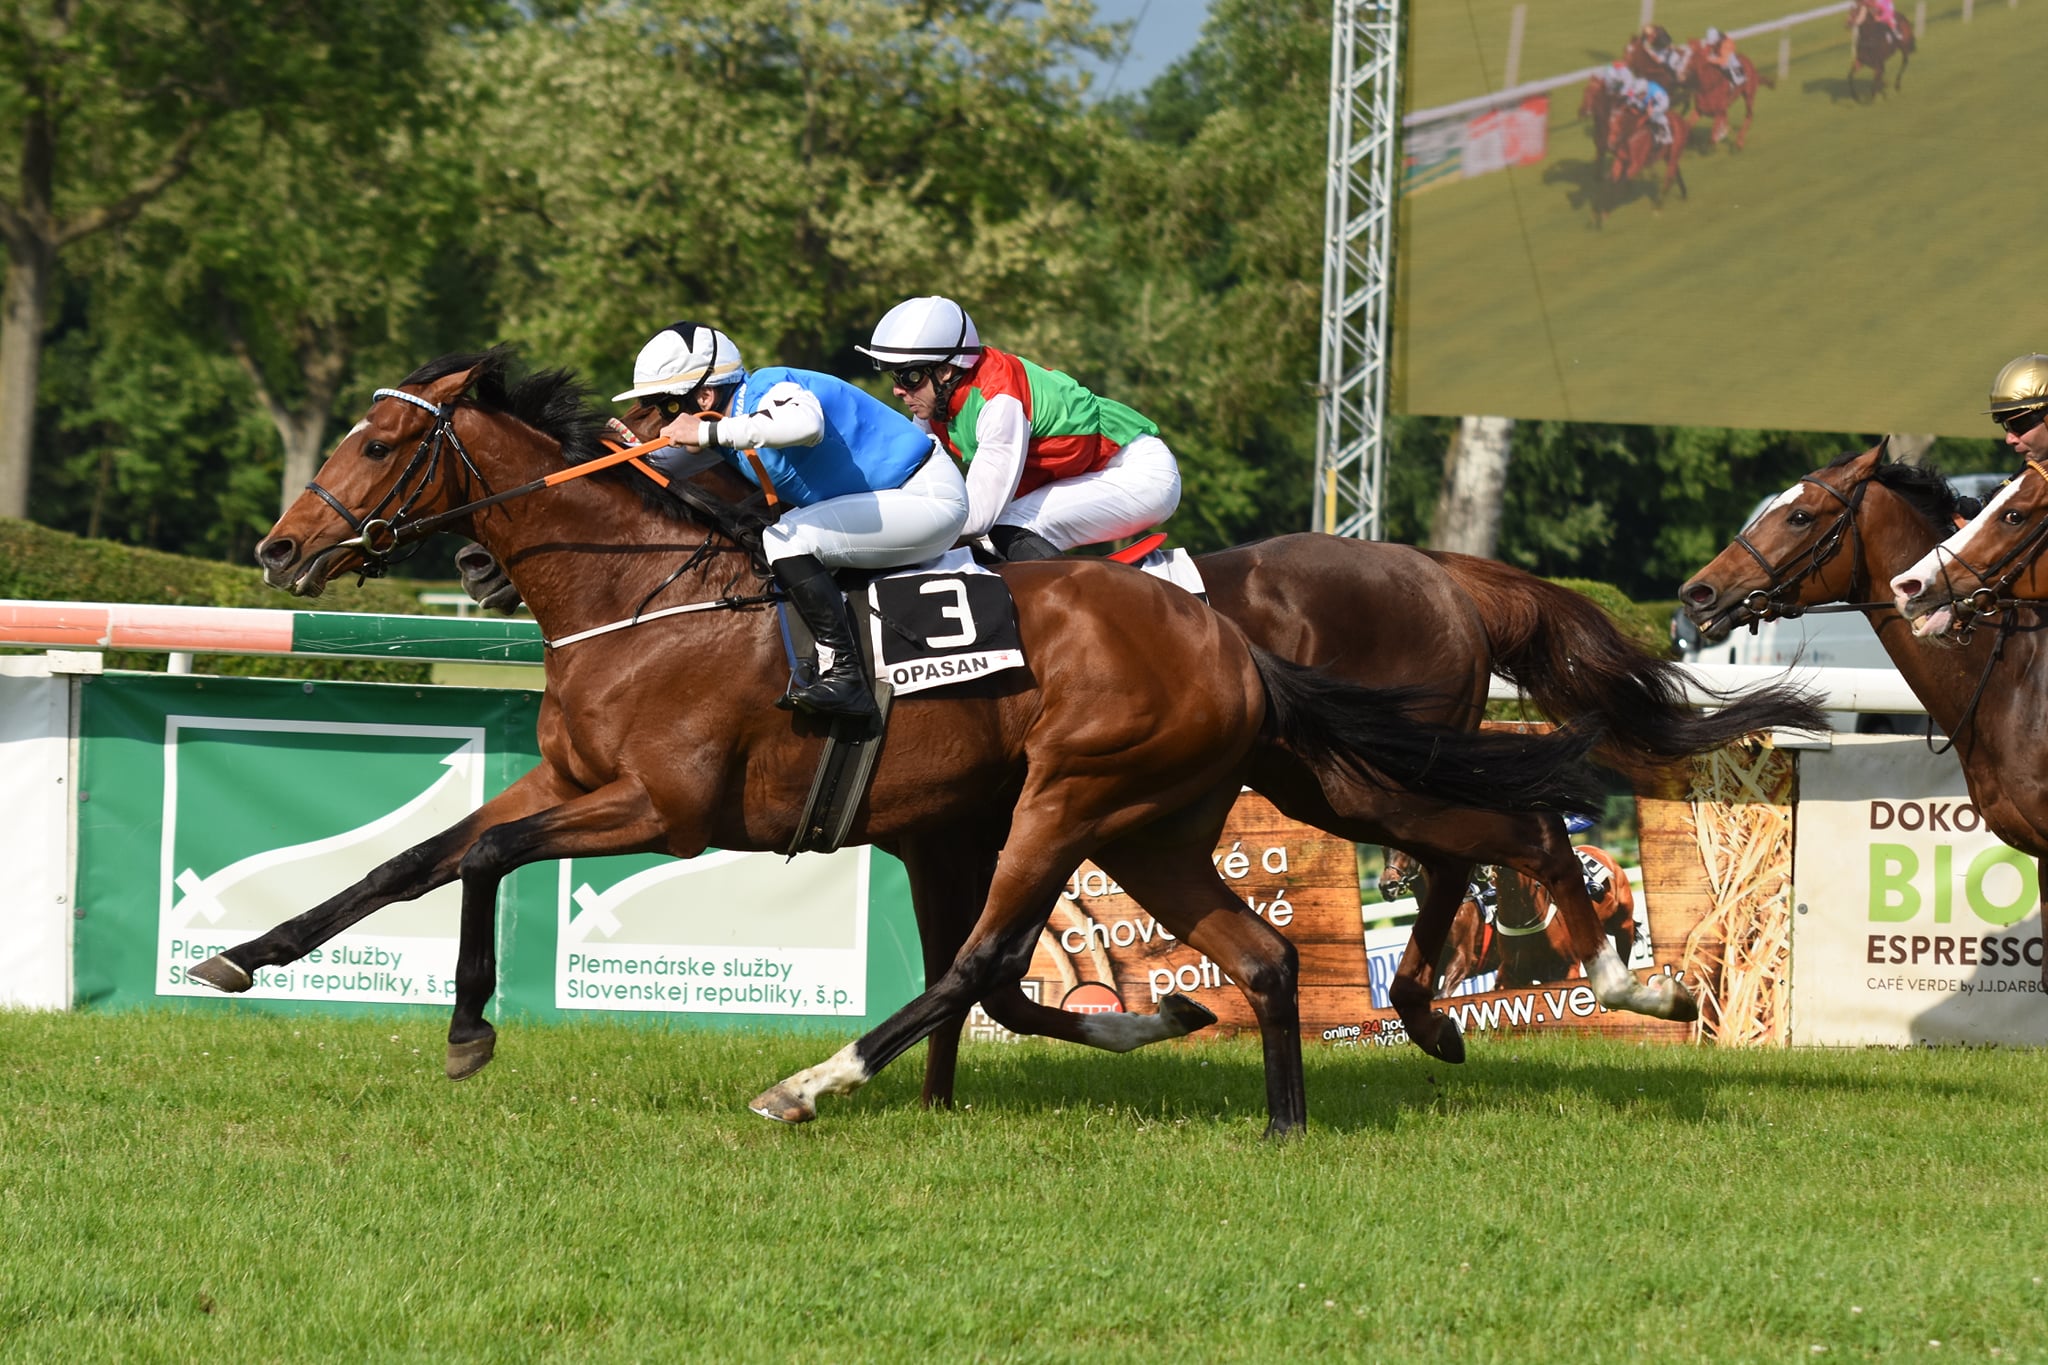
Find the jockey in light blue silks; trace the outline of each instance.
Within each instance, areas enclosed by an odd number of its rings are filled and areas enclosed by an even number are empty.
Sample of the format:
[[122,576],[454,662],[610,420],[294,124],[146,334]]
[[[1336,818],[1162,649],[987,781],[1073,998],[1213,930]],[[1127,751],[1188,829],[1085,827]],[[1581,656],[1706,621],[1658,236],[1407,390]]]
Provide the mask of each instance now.
[[656,334],[638,354],[632,386],[613,401],[635,399],[669,419],[660,434],[676,446],[715,450],[750,482],[769,489],[788,509],[762,535],[764,551],[777,583],[832,660],[814,681],[793,687],[781,704],[831,714],[870,718],[876,714],[845,600],[830,575],[830,567],[879,569],[919,563],[952,548],[966,523],[968,501],[962,474],[931,438],[883,402],[832,375],[782,366],[746,372],[731,338],[709,326],[680,321]]

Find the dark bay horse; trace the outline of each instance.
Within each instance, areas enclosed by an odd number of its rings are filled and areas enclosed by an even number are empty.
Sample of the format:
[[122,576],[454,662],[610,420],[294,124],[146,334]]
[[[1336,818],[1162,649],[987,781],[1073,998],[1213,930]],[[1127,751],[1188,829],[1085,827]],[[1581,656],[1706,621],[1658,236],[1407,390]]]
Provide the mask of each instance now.
[[[1508,678],[1548,717],[1590,720],[1608,737],[1597,753],[1602,762],[1635,778],[1767,728],[1820,729],[1826,725],[1810,698],[1792,688],[1762,689],[1703,713],[1688,705],[1683,672],[1627,637],[1592,599],[1495,560],[1348,538],[1294,534],[1196,558],[1211,604],[1264,650],[1361,685],[1413,689],[1411,716],[1442,725],[1478,726],[1493,673]],[[1433,1006],[1440,960],[1456,925],[1464,888],[1475,865],[1499,865],[1543,888],[1557,908],[1556,941],[1584,971],[1603,1005],[1663,1018],[1693,1019],[1696,1006],[1681,982],[1668,974],[1640,983],[1627,970],[1585,889],[1583,873],[1560,817],[1475,810],[1421,810],[1398,793],[1347,789],[1337,801],[1310,771],[1270,748],[1256,759],[1249,783],[1289,817],[1358,843],[1389,845],[1416,854],[1428,874],[1417,920],[1389,994],[1412,1039],[1430,1055],[1455,1062],[1465,1055],[1456,1019]],[[1031,1002],[1013,984],[982,1004],[1011,1031],[1084,1041],[1082,1016]],[[950,1095],[952,1055],[934,1034],[926,1097],[939,1102]],[[939,931],[922,924],[928,956]]]
[[[378,397],[257,551],[268,582],[304,596],[438,528],[469,534],[502,562],[549,641],[636,619],[654,600],[694,610],[551,648],[539,722],[540,765],[453,828],[390,860],[318,907],[202,964],[191,974],[225,991],[247,990],[257,969],[291,963],[377,909],[461,878],[463,891],[447,1073],[460,1079],[489,1062],[496,1035],[483,1013],[496,984],[495,907],[501,878],[532,861],[646,852],[691,858],[707,849],[778,850],[790,843],[824,738],[820,722],[775,709],[788,670],[762,569],[734,501],[751,489],[718,464],[664,494],[625,468],[563,481],[567,468],[595,454],[599,420],[570,376],[553,371],[512,386],[500,352],[442,358]],[[1393,789],[1418,827],[1455,810],[1582,808],[1599,790],[1575,764],[1590,736],[1478,736],[1410,720],[1407,695],[1349,686],[1251,647],[1235,626],[1188,594],[1116,564],[1069,561],[1006,566],[1030,670],[901,701],[851,838],[884,846],[909,865],[921,924],[951,916],[960,950],[918,998],[836,1055],[757,1096],[755,1111],[789,1122],[813,1118],[820,1095],[850,1093],[913,1043],[1021,974],[1067,875],[1091,858],[1175,934],[1212,958],[1252,1001],[1265,1050],[1270,1133],[1287,1133],[1305,1122],[1294,948],[1228,890],[1209,856],[1239,785],[1263,766],[1313,790],[1324,806],[1365,808]]]
[[[1935,471],[1888,462],[1884,443],[1804,476],[1769,506],[1737,538],[1680,590],[1683,607],[1705,636],[1766,616],[1837,601],[1877,603],[1867,614],[1885,650],[1937,726],[1952,739],[1973,803],[1998,839],[2039,859],[2048,858],[2048,768],[2037,762],[2041,734],[2048,731],[2048,693],[2038,682],[2048,668],[2048,637],[2032,619],[2022,629],[1975,628],[1966,639],[1918,640],[1886,588],[1950,539],[1961,513],[1955,493]],[[2048,504],[2048,481],[2029,477],[2012,484],[1968,525],[1985,533],[2004,532],[2015,510],[2034,525]]]
[[1851,98],[1858,99],[1854,77],[1859,69],[1869,69],[1873,76],[1872,101],[1885,92],[1884,68],[1892,55],[1900,57],[1898,73],[1894,80],[1894,88],[1902,88],[1903,74],[1917,45],[1912,23],[1899,17],[1897,35],[1878,18],[1870,7],[1858,0],[1847,15],[1846,24],[1852,31],[1852,61],[1847,77]]

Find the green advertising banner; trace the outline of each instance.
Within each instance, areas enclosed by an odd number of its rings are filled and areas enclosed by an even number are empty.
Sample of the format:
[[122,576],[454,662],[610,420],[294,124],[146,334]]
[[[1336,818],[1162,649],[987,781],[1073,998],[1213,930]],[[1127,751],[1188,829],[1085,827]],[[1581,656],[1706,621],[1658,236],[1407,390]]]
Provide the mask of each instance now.
[[[76,991],[78,1003],[118,1007],[181,999],[275,1009],[346,1010],[447,1004],[452,995],[460,891],[456,884],[381,910],[291,967],[260,972],[254,988],[234,1001],[184,977],[185,968],[315,906],[379,864],[464,817],[533,766],[537,696],[525,691],[115,674],[89,679],[82,689]],[[829,857],[716,853],[688,862],[656,857],[579,860],[521,868],[499,891],[497,1017],[567,1017],[593,1010],[724,1026],[764,1022],[845,1031],[879,1020],[922,988],[922,968],[904,874],[895,861],[861,848]]]

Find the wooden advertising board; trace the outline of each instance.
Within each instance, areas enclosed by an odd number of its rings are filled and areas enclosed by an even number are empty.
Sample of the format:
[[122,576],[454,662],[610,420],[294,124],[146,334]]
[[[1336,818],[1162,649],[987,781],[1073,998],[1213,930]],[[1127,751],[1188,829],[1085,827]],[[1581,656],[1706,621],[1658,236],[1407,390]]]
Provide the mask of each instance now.
[[[1788,916],[1795,765],[1790,754],[1766,745],[1737,745],[1697,759],[1632,800],[1640,866],[1624,869],[1635,888],[1639,932],[1628,961],[1637,978],[1677,971],[1702,1003],[1700,1023],[1681,1023],[1604,1009],[1575,967],[1569,976],[1493,988],[1497,976],[1482,975],[1464,992],[1443,1002],[1467,1035],[1536,1029],[1582,1032],[1675,1043],[1701,1039],[1737,1044],[1782,1043],[1789,1016]],[[1379,905],[1361,907],[1354,846],[1282,817],[1263,797],[1243,793],[1215,853],[1218,870],[1251,909],[1292,939],[1301,957],[1301,1029],[1305,1039],[1338,1045],[1406,1043],[1406,1036],[1384,993],[1406,932],[1366,929]],[[1217,1035],[1256,1028],[1249,1004],[1213,961],[1171,935],[1091,863],[1072,877],[1034,954],[1024,987],[1036,1000],[1072,1009],[1152,1011],[1167,993],[1185,994],[1218,1014]],[[1007,1037],[977,1010],[970,1036]],[[1610,808],[1607,826],[1627,826]]]

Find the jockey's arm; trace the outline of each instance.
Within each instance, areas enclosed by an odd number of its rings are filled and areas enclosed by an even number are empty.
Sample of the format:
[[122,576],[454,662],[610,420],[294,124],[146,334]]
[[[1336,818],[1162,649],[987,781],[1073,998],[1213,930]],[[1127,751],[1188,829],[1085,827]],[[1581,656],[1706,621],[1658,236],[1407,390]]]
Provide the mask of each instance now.
[[962,536],[969,539],[986,534],[998,516],[1015,495],[1023,471],[1031,427],[1019,398],[1003,393],[986,400],[976,424],[977,446],[965,475],[969,508]]
[[822,406],[815,395],[793,382],[783,381],[768,389],[754,412],[717,420],[716,439],[719,445],[731,448],[769,447],[778,448],[815,445],[822,439],[826,424]]

